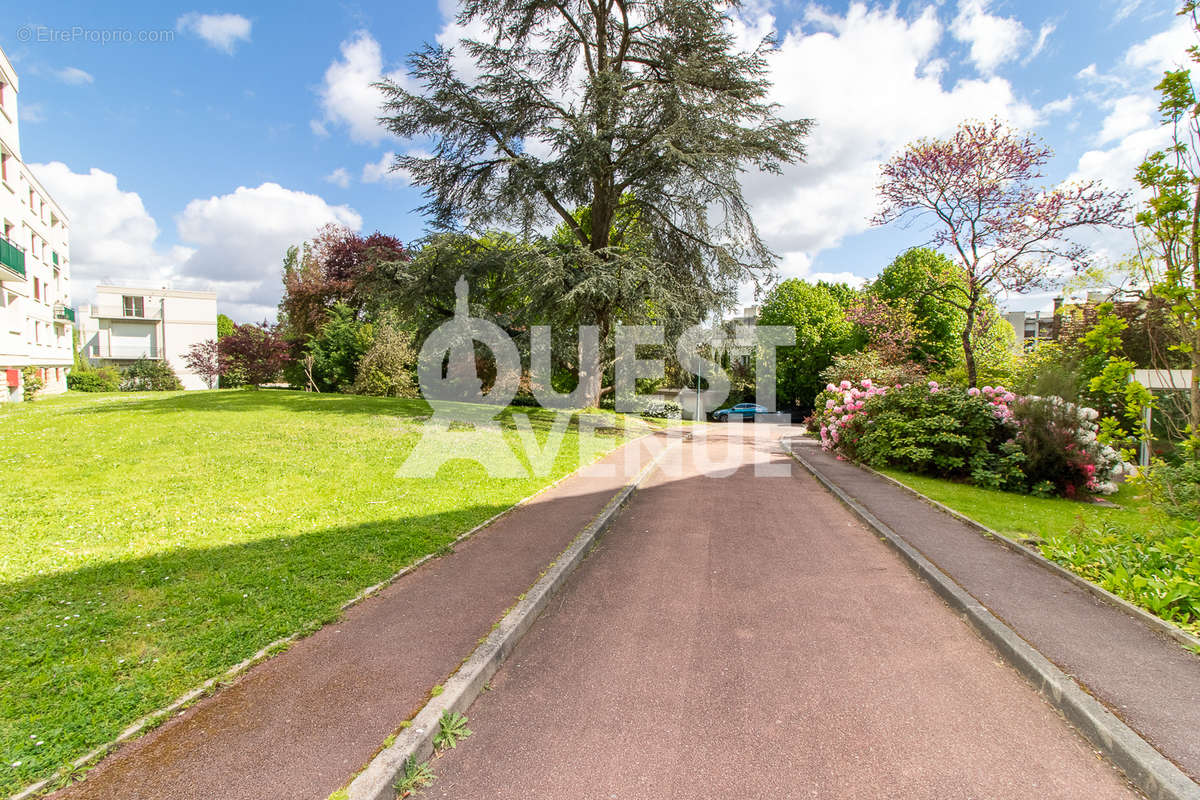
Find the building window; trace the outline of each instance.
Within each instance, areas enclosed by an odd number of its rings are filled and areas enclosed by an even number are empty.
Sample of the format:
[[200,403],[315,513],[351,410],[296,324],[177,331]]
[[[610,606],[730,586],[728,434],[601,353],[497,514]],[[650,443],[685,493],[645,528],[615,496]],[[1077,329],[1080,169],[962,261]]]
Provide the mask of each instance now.
[[141,296],[123,296],[123,315],[127,317],[144,317],[144,298]]
[[34,295],[34,300],[41,300],[40,284],[39,280],[35,277],[33,281]]

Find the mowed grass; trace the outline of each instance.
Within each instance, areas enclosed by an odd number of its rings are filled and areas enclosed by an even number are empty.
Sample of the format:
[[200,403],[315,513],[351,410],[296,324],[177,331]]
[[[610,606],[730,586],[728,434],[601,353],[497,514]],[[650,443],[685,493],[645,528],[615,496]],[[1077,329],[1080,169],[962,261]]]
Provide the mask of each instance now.
[[[548,476],[492,479],[481,465],[462,460],[444,466],[436,479],[398,479],[395,472],[414,445],[430,410],[423,401],[268,391],[68,396],[0,408],[0,697],[0,794],[7,795],[118,735],[128,725],[285,635],[312,630],[337,617],[341,604],[423,555],[438,551],[460,534],[619,443],[615,432],[582,440],[572,424]],[[539,441],[547,440],[552,414],[534,409],[529,417]],[[519,441],[507,416],[505,439]]]
[[1042,498],[983,488],[967,484],[892,470],[880,470],[885,474],[998,532],[1018,540],[1032,537],[1043,539],[1068,531],[1080,524],[1091,525],[1106,522],[1134,526],[1141,524],[1144,504],[1129,485],[1123,485],[1115,495],[1105,498],[1119,507],[1114,509],[1099,504],[1056,498]]

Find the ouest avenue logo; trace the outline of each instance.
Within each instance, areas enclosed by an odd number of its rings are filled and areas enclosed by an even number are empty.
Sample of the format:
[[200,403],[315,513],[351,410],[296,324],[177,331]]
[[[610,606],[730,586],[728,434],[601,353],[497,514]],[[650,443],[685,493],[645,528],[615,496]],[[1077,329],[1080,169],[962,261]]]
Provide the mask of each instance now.
[[[639,415],[657,398],[636,392],[638,380],[665,377],[664,359],[638,358],[638,347],[667,346],[663,327],[618,325],[614,337],[614,415],[581,413],[586,398],[592,397],[602,375],[598,327],[582,326],[578,332],[579,371],[577,388],[567,393],[553,390],[550,379],[552,329],[548,326],[534,326],[530,331],[530,388],[540,407],[556,412],[540,439],[529,414],[509,413],[517,441],[505,437],[501,418],[521,386],[522,362],[516,343],[498,324],[469,314],[467,280],[458,279],[454,315],[425,338],[418,357],[418,380],[422,395],[432,408],[416,445],[397,470],[397,477],[433,477],[446,462],[463,459],[481,464],[492,478],[544,477],[551,472],[566,441],[569,427],[574,419],[580,466],[609,449],[597,439],[642,423],[626,423],[626,415]],[[731,386],[729,375],[716,358],[727,352],[755,353],[756,402],[772,413],[776,410],[776,349],[796,343],[792,326],[717,326],[698,324],[687,329],[674,341],[674,353],[694,384],[698,375],[708,388],[681,390],[677,403],[700,421],[727,400]],[[773,436],[769,425],[730,425],[719,428],[722,448],[709,446],[710,428],[702,426],[670,426],[665,433],[676,438],[688,437],[701,446],[689,448],[690,464],[708,476],[730,475],[745,462],[746,444],[769,442]],[[768,448],[757,446],[752,457],[756,476],[790,475],[790,463],[764,456]],[[486,392],[477,368],[477,344],[489,350],[494,361],[495,378]],[[682,458],[666,459],[659,466],[669,473],[684,469]],[[630,461],[639,457],[628,447]]]

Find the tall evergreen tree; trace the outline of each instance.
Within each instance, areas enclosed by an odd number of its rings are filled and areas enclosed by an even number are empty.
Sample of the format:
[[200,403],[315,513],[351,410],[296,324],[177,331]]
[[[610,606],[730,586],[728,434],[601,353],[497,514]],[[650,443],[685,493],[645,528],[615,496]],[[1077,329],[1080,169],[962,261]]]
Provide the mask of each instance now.
[[[768,38],[749,52],[738,49],[726,17],[738,4],[691,0],[466,0],[458,22],[487,28],[487,37],[461,43],[473,66],[470,76],[457,69],[454,52],[431,44],[410,57],[410,79],[422,89],[414,92],[393,81],[383,81],[386,126],[400,138],[432,138],[432,155],[399,155],[394,166],[425,188],[427,213],[443,228],[504,226],[529,234],[552,223],[565,226],[571,235],[565,252],[532,264],[526,276],[532,306],[570,312],[577,324],[597,324],[604,342],[616,323],[639,315],[650,297],[658,314],[698,313],[732,303],[739,282],[769,279],[774,258],[756,230],[737,178],[748,167],[776,173],[783,164],[802,158],[810,120],[781,120],[766,98]],[[621,247],[621,219],[638,225],[641,248]],[[599,396],[599,375],[588,375],[590,398]]]

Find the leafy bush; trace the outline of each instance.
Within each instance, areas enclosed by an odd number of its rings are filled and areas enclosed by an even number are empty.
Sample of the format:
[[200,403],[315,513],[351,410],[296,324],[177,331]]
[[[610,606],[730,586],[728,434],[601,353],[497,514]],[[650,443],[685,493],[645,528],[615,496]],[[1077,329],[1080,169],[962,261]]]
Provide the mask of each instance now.
[[1002,387],[962,389],[941,387],[936,381],[887,387],[865,379],[856,386],[848,380],[828,385],[818,398],[819,410],[811,423],[819,429],[823,447],[872,466],[967,481],[988,488],[1074,497],[1084,492],[1112,493],[1116,488],[1113,478],[1122,465],[1118,453],[1098,440],[1097,412],[1054,398],[1020,398]]
[[536,396],[529,392],[518,392],[510,402],[510,405],[516,407],[529,407],[533,408],[540,407],[540,404],[536,398]]
[[671,401],[659,400],[655,399],[648,402],[642,412],[642,416],[655,418],[674,419],[679,419],[682,415],[682,408],[678,403]]
[[124,391],[170,391],[183,389],[182,385],[171,366],[164,360],[153,360],[145,358],[140,358],[122,371],[120,389]]
[[998,423],[995,408],[984,397],[955,390],[943,390],[933,381],[927,385],[911,384],[889,390],[866,380],[861,390],[844,381],[841,389],[827,389],[820,397],[830,415],[822,428],[823,440],[845,454],[878,468],[893,468],[916,473],[966,478],[973,469],[987,466],[976,457],[999,452],[999,445],[1012,437],[1013,431]]
[[121,378],[119,370],[111,366],[105,366],[98,369],[74,370],[67,375],[67,385],[70,390],[85,392],[114,392],[120,390]]
[[347,306],[338,303],[330,312],[328,320],[322,325],[315,336],[310,336],[305,348],[312,357],[312,377],[321,391],[351,392],[354,386],[360,361],[371,348],[374,338],[374,329],[371,324],[358,319],[354,311]]
[[277,380],[288,359],[287,345],[277,327],[264,323],[257,324],[235,324],[232,331],[218,340],[218,366],[220,370],[220,386],[225,387],[248,385],[255,386]]
[[1200,521],[1200,460],[1190,459],[1174,465],[1161,462],[1155,463],[1139,480],[1156,506],[1173,516],[1187,518]]
[[849,381],[854,385],[865,379],[871,379],[876,383],[886,386],[919,382],[926,380],[926,373],[920,365],[910,361],[895,363],[885,363],[882,355],[876,350],[867,349],[836,356],[833,363],[819,373],[819,378],[827,384],[839,384],[843,381]]
[[1167,528],[1155,530],[1153,526],[1124,527],[1106,521],[1098,525],[1080,525],[1066,533],[1048,538],[1040,545],[1043,555],[1125,599],[1149,610],[1158,616],[1195,633],[1200,633],[1200,527],[1184,530]]
[[417,381],[415,376],[418,354],[413,344],[412,335],[391,324],[381,324],[374,330],[374,337],[370,347],[358,363],[352,391],[357,394],[393,397],[418,397]]
[[44,382],[38,373],[37,368],[29,366],[23,368],[21,372],[23,389],[23,399],[28,402],[32,402],[44,386]]

